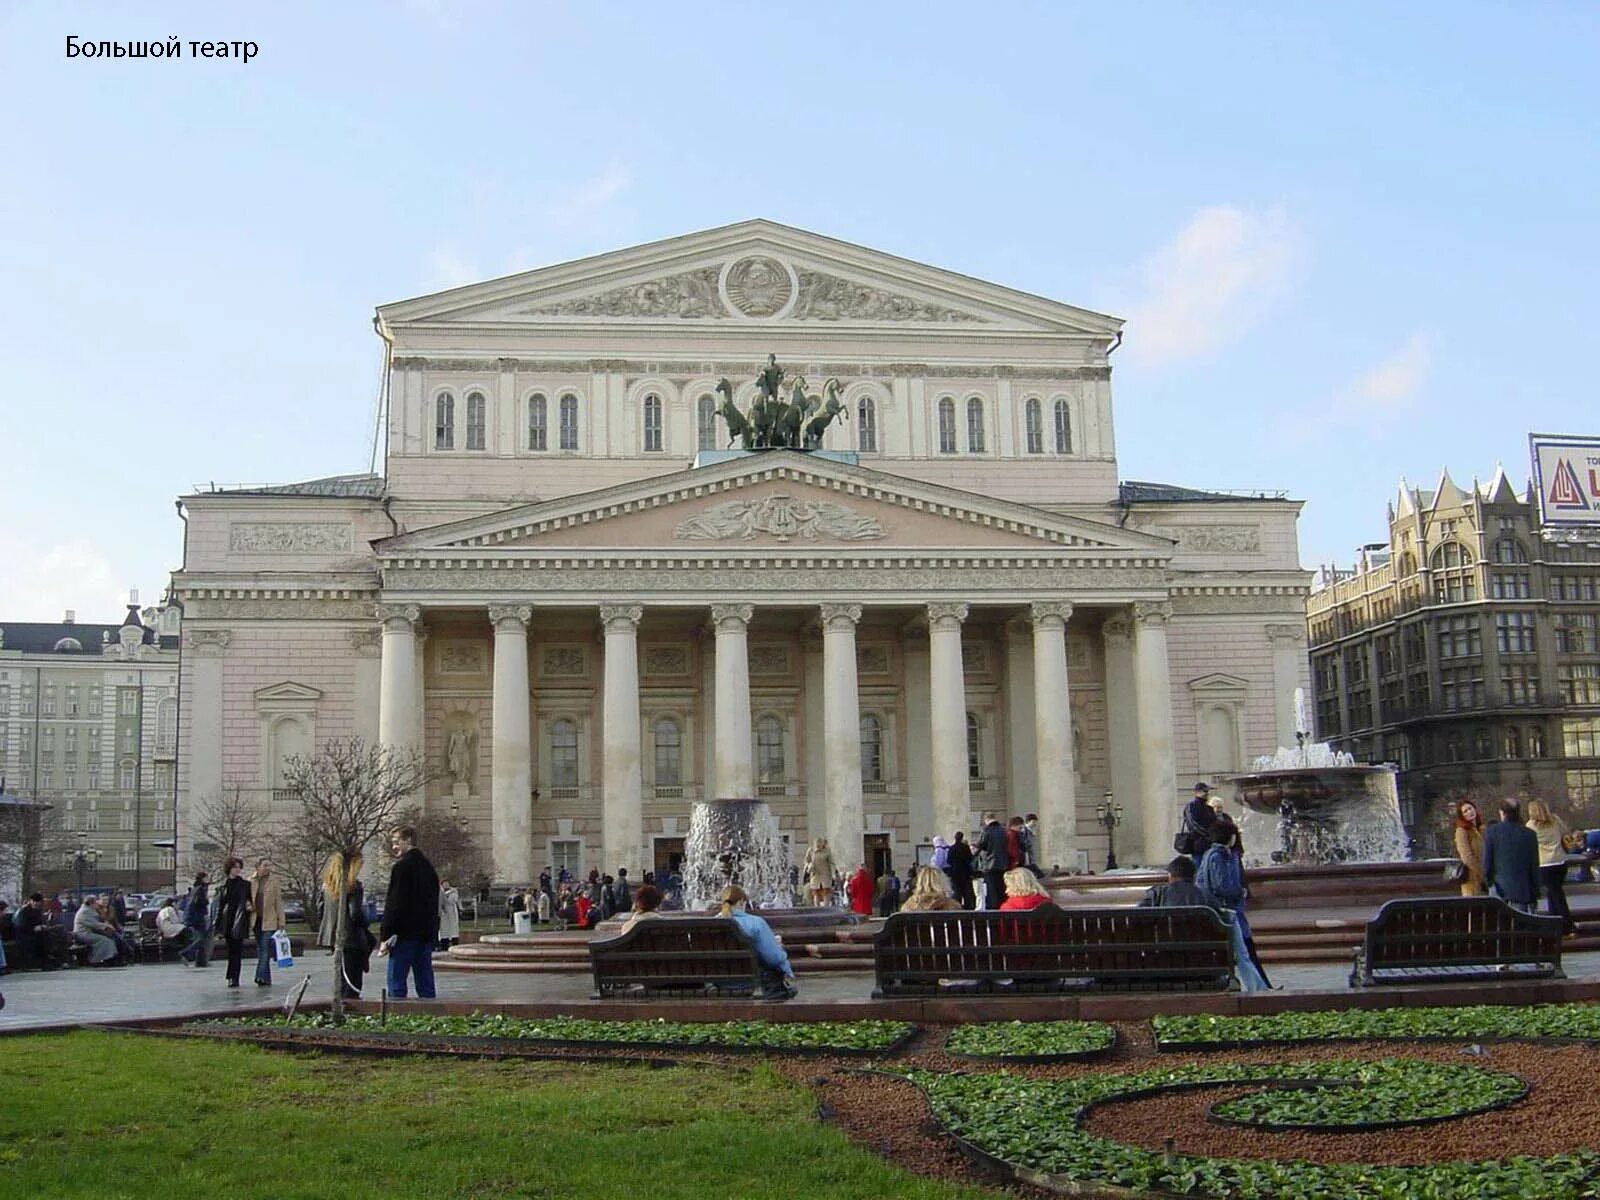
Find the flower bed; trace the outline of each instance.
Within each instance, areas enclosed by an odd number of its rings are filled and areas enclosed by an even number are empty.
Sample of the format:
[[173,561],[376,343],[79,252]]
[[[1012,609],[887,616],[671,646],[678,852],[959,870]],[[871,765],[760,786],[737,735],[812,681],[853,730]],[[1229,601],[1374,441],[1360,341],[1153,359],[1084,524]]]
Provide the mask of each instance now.
[[[1319,1114],[1340,1122],[1351,1116],[1404,1115],[1415,1120],[1440,1119],[1437,1102],[1407,1108],[1407,1088],[1430,1063],[1390,1063],[1331,1062],[1264,1065],[1221,1064],[1124,1074],[1093,1074],[1070,1079],[1040,1079],[1001,1074],[963,1075],[916,1071],[907,1075],[925,1091],[936,1118],[975,1156],[1011,1170],[1018,1178],[1057,1190],[1107,1186],[1206,1198],[1273,1197],[1284,1200],[1338,1197],[1353,1200],[1484,1200],[1565,1200],[1582,1195],[1600,1170],[1600,1153],[1590,1150],[1541,1157],[1521,1156],[1485,1162],[1447,1162],[1409,1166],[1213,1158],[1148,1150],[1087,1132],[1082,1122],[1094,1107],[1178,1090],[1300,1080],[1319,1083],[1331,1094],[1338,1083],[1355,1098],[1330,1109],[1322,1095],[1290,1102],[1281,1087],[1269,1089],[1256,1104],[1256,1113],[1309,1119]],[[1479,1070],[1470,1085],[1481,1110],[1492,1096],[1505,1096],[1509,1077]],[[1378,1087],[1381,1098],[1367,1103],[1358,1093]]]
[[1395,1040],[1537,1040],[1582,1041],[1600,1040],[1600,1005],[1567,1004],[1526,1007],[1490,1006],[1289,1012],[1258,1016],[1224,1016],[1202,1015],[1158,1016],[1152,1019],[1157,1048],[1165,1052],[1234,1048],[1328,1041]]
[[1116,1031],[1110,1024],[1094,1021],[1061,1020],[1033,1022],[1016,1021],[966,1024],[953,1030],[946,1039],[945,1051],[955,1057],[1034,1063],[1069,1061],[1097,1056],[1111,1049],[1116,1043]]
[[280,1017],[251,1017],[208,1023],[216,1027],[276,1030],[302,1030],[343,1035],[380,1036],[409,1035],[443,1038],[499,1039],[591,1047],[707,1048],[728,1051],[757,1051],[832,1054],[881,1054],[898,1050],[916,1031],[916,1026],[906,1022],[867,1020],[855,1022],[793,1022],[735,1021],[706,1023],[659,1020],[614,1021],[570,1017],[520,1018],[497,1014],[459,1016],[432,1014],[391,1014],[386,1022],[371,1014],[350,1015],[337,1027],[325,1013],[298,1014],[291,1023]]

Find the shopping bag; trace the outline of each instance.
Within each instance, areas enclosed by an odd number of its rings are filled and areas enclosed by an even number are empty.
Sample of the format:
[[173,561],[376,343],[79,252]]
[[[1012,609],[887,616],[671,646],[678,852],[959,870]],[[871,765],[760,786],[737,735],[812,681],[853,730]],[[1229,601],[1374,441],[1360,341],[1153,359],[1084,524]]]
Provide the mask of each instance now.
[[291,940],[284,930],[278,930],[272,936],[276,965],[282,968],[288,968],[294,965]]

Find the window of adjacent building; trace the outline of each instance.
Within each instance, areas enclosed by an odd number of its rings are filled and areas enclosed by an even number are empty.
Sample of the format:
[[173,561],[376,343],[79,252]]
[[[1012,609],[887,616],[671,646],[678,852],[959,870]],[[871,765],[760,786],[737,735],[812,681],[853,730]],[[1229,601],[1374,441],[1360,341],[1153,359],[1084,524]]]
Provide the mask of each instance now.
[[177,733],[177,703],[174,698],[168,697],[161,700],[157,707],[157,740],[158,748],[165,751],[171,751],[176,747]]
[[78,716],[80,711],[79,688],[75,685],[67,685],[65,695],[65,716],[74,717]]
[[135,788],[135,768],[132,762],[123,762],[119,769],[119,788],[126,791]]
[[1485,702],[1485,686],[1480,665],[1440,669],[1440,703],[1446,711],[1459,711],[1482,707]]
[[1065,399],[1057,399],[1054,403],[1054,436],[1056,453],[1065,455],[1072,454],[1072,440],[1069,402]]
[[1412,576],[1416,574],[1417,564],[1415,556],[1409,552],[1402,552],[1398,559],[1397,570],[1398,576],[1403,578]]
[[1027,452],[1031,454],[1043,454],[1042,404],[1037,397],[1029,397],[1025,403],[1025,428]]
[[655,761],[654,782],[657,787],[681,787],[682,738],[680,726],[676,720],[669,718],[662,718],[656,721],[654,728],[654,757]]
[[1353,687],[1365,684],[1368,678],[1368,664],[1366,646],[1355,646],[1347,649],[1344,654],[1347,687]]
[[575,877],[581,873],[581,860],[582,842],[575,839],[552,839],[549,844],[549,863],[556,878],[559,878],[561,870],[565,870]]
[[1339,685],[1339,660],[1335,655],[1330,654],[1314,660],[1313,666],[1316,690],[1320,693],[1337,692]]
[[138,690],[130,688],[119,689],[118,698],[119,715],[127,717],[138,716]]
[[1600,664],[1590,663],[1561,664],[1558,668],[1558,682],[1565,704],[1600,704]]
[[83,824],[86,831],[93,832],[97,832],[99,828],[99,814],[94,808],[90,808],[83,816]]
[[967,402],[966,408],[967,424],[967,448],[969,453],[985,453],[985,426],[983,401],[977,397],[970,397]]
[[88,715],[93,716],[100,716],[102,713],[102,706],[101,691],[99,687],[91,687],[89,697]]
[[435,450],[453,450],[455,442],[455,403],[453,395],[447,391],[438,395],[435,402]]
[[1569,806],[1575,808],[1600,803],[1600,770],[1572,770],[1565,773]]
[[974,780],[983,778],[982,768],[980,727],[976,714],[969,712],[966,716],[968,770],[969,779]]
[[1318,699],[1316,705],[1316,717],[1317,731],[1325,737],[1342,733],[1342,720],[1339,703],[1337,696],[1325,696]]
[[1379,676],[1386,677],[1396,675],[1400,672],[1400,659],[1397,650],[1397,639],[1394,634],[1377,636],[1375,646]]
[[100,767],[96,764],[92,764],[88,767],[87,776],[87,787],[91,790],[97,790],[101,787],[100,772]]
[[1493,561],[1500,564],[1526,564],[1529,560],[1525,550],[1517,539],[1510,537],[1503,537],[1495,542],[1492,551]]
[[486,444],[486,397],[480,392],[473,391],[466,396],[466,432],[465,449],[472,451],[484,451]]
[[938,431],[938,447],[940,453],[953,454],[957,452],[955,405],[954,399],[948,396],[940,398],[937,407]]
[[548,400],[543,394],[533,394],[528,401],[528,437],[527,448],[531,451],[544,451],[548,449]]
[[878,449],[878,442],[875,400],[870,396],[862,396],[858,403],[858,451],[866,453],[876,453]]
[[578,447],[578,400],[575,395],[567,394],[561,397],[559,404],[559,449],[565,451],[576,451]]
[[650,393],[644,397],[642,406],[643,416],[643,449],[647,452],[659,452],[663,450],[663,422],[662,399],[658,394]]
[[[130,847],[125,845],[117,854],[116,862],[118,870],[134,870],[136,865],[136,852]],[[126,827],[132,828],[131,824]]]
[[1595,601],[1600,598],[1600,576],[1571,574],[1551,576],[1549,582],[1549,597],[1556,600],[1575,601]]
[[712,450],[718,447],[717,412],[714,396],[710,394],[702,394],[697,401],[697,430],[698,434],[697,445],[700,450]]
[[1440,659],[1448,659],[1481,655],[1480,625],[1476,616],[1445,618],[1438,622],[1438,642]]
[[130,727],[123,731],[122,740],[122,750],[126,752],[131,752],[135,750],[136,746],[136,730]]
[[1563,752],[1567,758],[1600,756],[1600,718],[1587,717],[1585,718],[1568,718],[1563,721]]
[[769,785],[784,784],[786,776],[783,724],[777,717],[769,714],[761,717],[756,726],[756,767],[758,784]]
[[45,726],[41,732],[41,753],[48,756],[54,757],[56,741],[56,731],[54,726]]
[[1556,648],[1559,653],[1585,653],[1600,650],[1600,614],[1588,613],[1560,613],[1555,619]]
[[98,755],[100,747],[101,731],[99,728],[90,728],[88,733],[89,743],[89,752],[91,756]]
[[1531,612],[1502,612],[1495,615],[1496,634],[1498,648],[1501,653],[1535,653],[1535,615]]
[[124,809],[119,816],[119,830],[130,831],[135,828],[135,813],[130,809]]
[[1508,663],[1501,666],[1501,681],[1503,702],[1509,705],[1532,705],[1539,703],[1537,670],[1533,665],[1522,663]]
[[576,723],[569,719],[558,719],[550,725],[550,781],[553,788],[576,788],[578,784],[578,740]]
[[862,777],[864,782],[875,783],[883,781],[883,741],[881,720],[875,715],[868,713],[861,716],[859,724],[860,734],[860,750]]
[[70,763],[64,767],[63,772],[62,787],[68,790],[75,790],[77,786],[77,776],[75,766]]
[[1492,597],[1496,599],[1526,599],[1531,597],[1531,578],[1527,572],[1509,572],[1497,571],[1492,573],[1491,580]]
[[1494,756],[1493,741],[1487,729],[1479,728],[1474,731],[1473,740],[1473,756],[1477,759],[1487,759]]
[[1476,600],[1476,580],[1473,570],[1473,556],[1465,546],[1456,542],[1446,542],[1434,550],[1430,558],[1436,603],[1466,603]]
[[1546,753],[1544,730],[1542,726],[1535,725],[1527,728],[1527,741],[1528,753],[1530,757],[1539,758],[1545,757]]
[[57,707],[56,690],[54,685],[46,685],[44,689],[42,709],[42,716],[56,716]]

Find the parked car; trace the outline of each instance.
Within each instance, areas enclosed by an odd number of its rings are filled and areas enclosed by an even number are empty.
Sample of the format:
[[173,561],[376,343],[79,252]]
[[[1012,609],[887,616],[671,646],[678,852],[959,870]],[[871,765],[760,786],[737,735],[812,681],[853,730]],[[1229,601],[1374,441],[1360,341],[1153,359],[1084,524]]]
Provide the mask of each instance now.
[[286,923],[307,923],[305,900],[297,895],[289,895],[284,898],[284,914]]

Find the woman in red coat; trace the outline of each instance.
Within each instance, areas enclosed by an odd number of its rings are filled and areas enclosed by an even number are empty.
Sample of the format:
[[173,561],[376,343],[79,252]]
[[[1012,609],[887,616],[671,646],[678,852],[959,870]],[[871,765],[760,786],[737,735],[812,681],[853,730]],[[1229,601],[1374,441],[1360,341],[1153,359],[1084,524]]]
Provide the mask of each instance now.
[[862,916],[871,916],[876,889],[874,881],[864,864],[858,864],[857,869],[848,882],[847,890],[852,912]]

